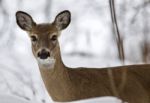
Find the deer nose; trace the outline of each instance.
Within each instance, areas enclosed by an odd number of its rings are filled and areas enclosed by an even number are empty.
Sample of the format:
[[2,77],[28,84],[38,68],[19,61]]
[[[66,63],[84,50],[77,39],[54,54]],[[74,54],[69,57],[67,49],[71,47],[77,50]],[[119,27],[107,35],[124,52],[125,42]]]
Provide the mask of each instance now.
[[39,52],[38,52],[37,56],[41,59],[48,59],[46,58],[50,57],[50,55],[49,51],[48,51],[44,49],[43,49]]

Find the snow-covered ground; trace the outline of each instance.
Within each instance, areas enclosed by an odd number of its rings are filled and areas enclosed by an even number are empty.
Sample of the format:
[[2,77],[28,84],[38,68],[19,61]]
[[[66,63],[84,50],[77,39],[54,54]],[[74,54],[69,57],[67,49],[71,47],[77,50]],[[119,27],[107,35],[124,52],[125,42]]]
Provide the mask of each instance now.
[[[0,94],[0,103],[41,103],[43,102],[32,101],[28,101],[22,98],[17,97],[17,96],[5,94]],[[122,102],[118,99],[113,97],[103,97],[101,98],[95,98],[84,100],[77,101],[71,102],[67,102],[70,103],[120,103]],[[54,103],[58,103],[60,102],[56,102]]]
[[122,103],[122,101],[116,98],[112,97],[102,97],[100,98],[95,98],[84,100],[83,100],[72,102],[69,103]]
[[28,101],[22,98],[20,98],[16,96],[12,95],[0,94],[0,103],[39,103],[41,102],[33,101]]

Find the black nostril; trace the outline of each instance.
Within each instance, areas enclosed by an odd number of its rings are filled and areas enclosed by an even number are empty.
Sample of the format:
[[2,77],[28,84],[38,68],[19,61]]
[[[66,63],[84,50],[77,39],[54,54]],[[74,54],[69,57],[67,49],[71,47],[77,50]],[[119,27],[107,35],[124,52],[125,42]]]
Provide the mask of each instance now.
[[48,59],[46,58],[50,57],[50,53],[44,49],[42,51],[37,54],[39,58],[44,59]]

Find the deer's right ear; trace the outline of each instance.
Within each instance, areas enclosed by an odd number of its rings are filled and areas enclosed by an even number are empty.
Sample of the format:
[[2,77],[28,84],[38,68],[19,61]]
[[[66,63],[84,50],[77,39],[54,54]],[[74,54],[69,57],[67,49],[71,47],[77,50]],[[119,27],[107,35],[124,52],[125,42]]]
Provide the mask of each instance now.
[[26,31],[31,31],[34,25],[35,27],[36,23],[35,23],[30,15],[22,11],[18,11],[17,13],[16,11],[16,21],[19,27]]

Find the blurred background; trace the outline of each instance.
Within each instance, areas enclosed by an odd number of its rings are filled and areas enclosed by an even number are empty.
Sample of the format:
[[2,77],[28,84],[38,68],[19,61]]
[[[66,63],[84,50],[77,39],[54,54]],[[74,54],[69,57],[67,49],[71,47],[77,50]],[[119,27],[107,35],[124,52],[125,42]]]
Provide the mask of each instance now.
[[[21,10],[26,12],[30,14],[37,23],[52,22],[57,14],[62,11],[67,9],[71,11],[72,15],[72,20],[70,25],[67,29],[63,31],[61,36],[59,39],[63,61],[66,66],[73,67],[94,67],[98,68],[123,65],[119,58],[119,54],[116,42],[116,38],[114,34],[112,25],[110,9],[109,4],[109,0],[45,0],[0,0],[0,77],[0,94],[6,93],[15,95],[30,101],[31,100],[36,100],[42,103],[47,103],[51,100],[45,90],[43,83],[41,79],[36,60],[34,58],[31,51],[31,43],[29,38],[26,32],[22,31],[16,24],[15,15],[16,11]],[[124,65],[133,64],[150,63],[150,34],[150,0],[115,0],[116,16],[120,33],[122,40],[124,51]]]

